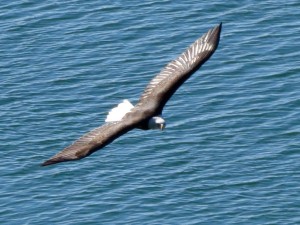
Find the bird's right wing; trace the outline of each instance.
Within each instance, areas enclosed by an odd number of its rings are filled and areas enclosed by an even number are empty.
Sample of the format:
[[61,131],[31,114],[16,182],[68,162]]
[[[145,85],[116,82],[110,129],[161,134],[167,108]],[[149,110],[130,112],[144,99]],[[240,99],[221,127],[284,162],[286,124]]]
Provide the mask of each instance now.
[[74,160],[78,160],[83,158],[102,148],[120,136],[126,133],[134,128],[134,124],[123,121],[118,121],[120,122],[107,123],[100,127],[96,128],[88,133],[84,135],[72,144],[61,151],[48,160],[43,163],[42,166],[45,166],[57,163]]

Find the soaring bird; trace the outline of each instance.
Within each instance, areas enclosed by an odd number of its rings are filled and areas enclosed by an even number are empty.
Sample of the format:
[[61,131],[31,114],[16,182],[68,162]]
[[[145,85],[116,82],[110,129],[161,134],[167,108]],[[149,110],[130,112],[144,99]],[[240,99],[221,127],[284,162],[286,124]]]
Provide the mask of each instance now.
[[167,64],[150,82],[146,87],[135,107],[127,99],[111,110],[107,116],[105,124],[89,132],[81,137],[72,144],[64,149],[42,164],[44,166],[62,162],[81,159],[88,156],[107,145],[122,135],[135,128],[144,130],[153,129],[159,129],[164,130],[166,122],[162,117],[162,112],[164,107],[167,102],[180,86],[206,62],[212,55],[218,47],[222,25],[222,23],[211,29],[196,41],[176,59]]

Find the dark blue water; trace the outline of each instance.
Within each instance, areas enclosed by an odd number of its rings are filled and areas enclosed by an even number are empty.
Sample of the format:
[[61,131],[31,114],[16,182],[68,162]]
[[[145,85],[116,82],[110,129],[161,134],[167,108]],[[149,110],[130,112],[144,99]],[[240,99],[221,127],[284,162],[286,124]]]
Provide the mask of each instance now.
[[[1,148],[0,179],[0,224],[217,224],[300,224],[300,47],[300,1],[253,1],[225,2],[217,1],[201,2],[196,0],[187,2],[163,1],[29,1],[2,1],[0,8],[0,106],[0,144]],[[102,124],[108,111],[126,98],[135,103],[151,78],[195,40],[222,20],[223,30],[219,47],[211,59],[179,89],[165,107],[164,117],[167,121],[167,129],[163,131],[133,131],[123,136],[102,150],[83,160],[41,168],[39,164],[65,147],[86,132]]]

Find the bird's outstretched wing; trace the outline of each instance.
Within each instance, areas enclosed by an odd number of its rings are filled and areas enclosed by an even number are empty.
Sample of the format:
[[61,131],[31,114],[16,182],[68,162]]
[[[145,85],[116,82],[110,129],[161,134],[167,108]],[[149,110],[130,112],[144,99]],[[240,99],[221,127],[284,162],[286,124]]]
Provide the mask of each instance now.
[[134,128],[134,123],[128,123],[128,121],[119,121],[121,122],[107,123],[100,127],[96,128],[88,133],[84,135],[76,141],[71,145],[67,147],[57,154],[48,160],[43,163],[42,166],[45,166],[57,163],[62,162],[81,159],[85,157],[102,148],[120,136],[126,133]]
[[135,106],[142,108],[148,105],[152,105],[152,111],[156,112],[153,114],[161,114],[164,106],[170,98],[180,86],[182,84],[197,70],[208,60],[217,48],[219,42],[222,25],[222,22],[219,25],[211,29],[205,34],[197,40],[184,52],[176,59],[172,61],[163,68],[159,74],[153,78],[147,86],[140,98],[139,103]]
[[218,45],[221,29],[221,24],[210,30],[199,39],[175,60],[171,62],[149,83],[141,97],[139,102],[130,112],[125,115],[121,121],[112,123],[107,123],[102,126],[95,129],[84,135],[72,144],[42,164],[42,166],[45,166],[61,162],[81,159],[104,147],[120,136],[148,121],[148,119],[156,114],[160,114],[164,106],[169,99],[184,81],[188,79],[214,52]]

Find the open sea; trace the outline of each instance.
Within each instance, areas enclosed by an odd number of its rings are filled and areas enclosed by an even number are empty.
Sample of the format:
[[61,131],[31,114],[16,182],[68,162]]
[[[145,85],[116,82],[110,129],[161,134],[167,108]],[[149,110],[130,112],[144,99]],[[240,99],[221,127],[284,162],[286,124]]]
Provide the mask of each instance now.
[[[1,152],[0,175],[0,224],[11,225],[25,224],[30,225],[52,224],[69,225],[97,224],[162,225],[192,225],[243,224],[300,225],[300,0],[278,1],[274,0],[260,1],[201,1],[141,0],[41,1],[18,0],[0,2],[0,146]],[[167,104],[162,114],[168,123],[164,131],[148,131],[134,130],[121,137],[103,149],[82,160],[40,168],[41,163],[58,152],[88,131],[103,124],[108,111],[124,99],[136,103],[148,82],[170,61],[174,59],[199,37],[221,21],[223,26],[219,47],[209,61],[180,88]]]

